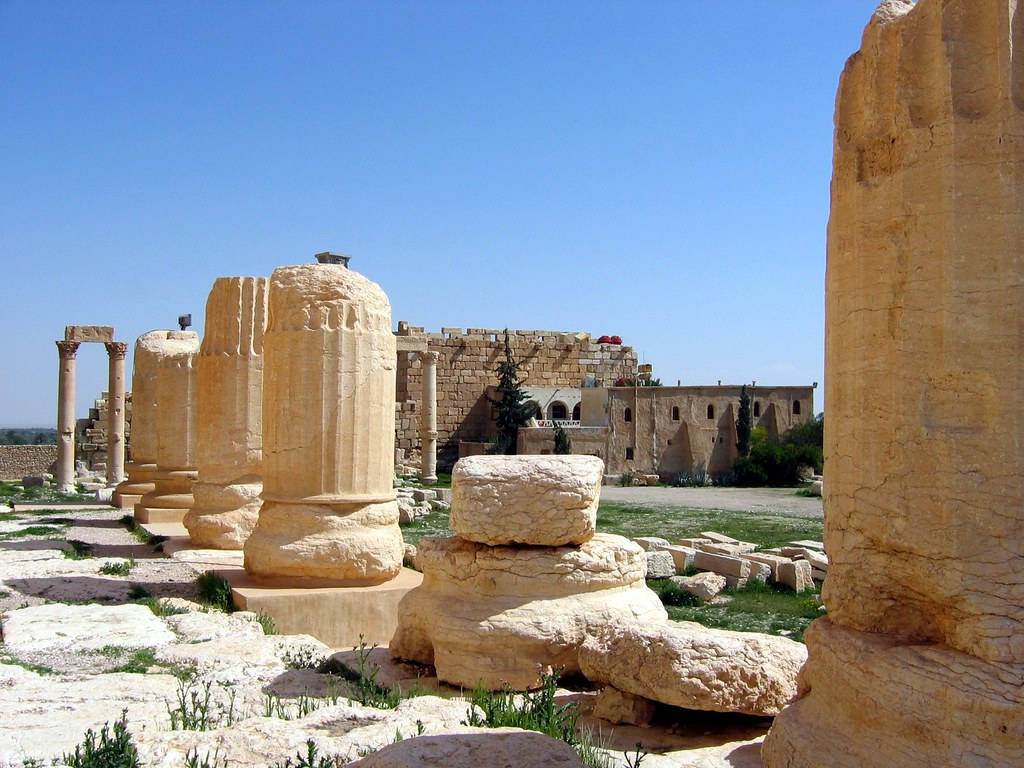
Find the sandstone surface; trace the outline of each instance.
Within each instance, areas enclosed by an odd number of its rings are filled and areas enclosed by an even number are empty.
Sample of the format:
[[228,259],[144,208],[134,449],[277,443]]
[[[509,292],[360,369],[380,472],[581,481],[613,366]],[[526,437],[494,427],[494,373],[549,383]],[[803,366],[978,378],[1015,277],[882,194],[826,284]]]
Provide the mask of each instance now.
[[268,325],[264,338],[263,418],[263,505],[255,528],[244,546],[246,571],[259,577],[285,576],[369,584],[387,581],[400,572],[403,552],[393,482],[396,343],[391,330],[390,305],[384,291],[370,280],[340,265],[324,263],[278,268],[271,277],[268,294]]
[[517,768],[521,766],[534,766],[538,768],[583,768],[584,764],[574,750],[566,743],[535,732],[512,729],[497,729],[486,731],[480,729],[477,733],[418,737],[401,741],[385,747],[374,754],[350,764],[351,768],[470,768],[485,766],[491,768]]
[[711,602],[727,585],[726,577],[712,572],[703,572],[688,576],[672,576],[672,582],[682,590],[696,596],[704,602]]
[[14,653],[44,651],[72,646],[80,650],[99,650],[106,646],[149,647],[166,644],[175,640],[175,634],[144,605],[73,605],[54,603],[29,607],[7,613],[3,628],[3,638],[5,647]]
[[267,278],[224,277],[215,280],[207,301],[205,329],[197,361],[197,460],[198,478],[192,487],[195,503],[183,520],[194,546],[208,548],[241,549],[256,523],[261,505],[263,340],[267,317]]
[[606,686],[600,692],[594,704],[592,714],[596,717],[614,724],[644,725],[649,723],[655,714],[656,708],[656,703],[643,697],[624,692],[612,686]]
[[580,670],[591,681],[609,684],[622,691],[663,703],[685,708],[756,715],[776,715],[797,693],[797,673],[807,657],[804,645],[783,637],[712,629],[690,622],[664,622],[659,624],[624,626],[587,639],[579,651]]
[[595,534],[597,509],[604,468],[603,462],[598,457],[578,455],[554,456],[474,456],[461,459],[452,471],[451,526],[458,537],[490,545],[522,544],[548,546],[584,543]]
[[435,666],[439,680],[471,688],[479,682],[494,689],[506,683],[518,689],[535,687],[545,669],[563,667],[567,675],[579,671],[578,650],[585,638],[608,628],[664,621],[667,615],[657,596],[645,586],[646,554],[640,547],[619,536],[599,534],[582,546],[550,548],[492,547],[456,538],[422,540],[418,549],[418,565],[424,573],[423,585],[409,593],[399,605],[399,626],[389,647],[393,656]]

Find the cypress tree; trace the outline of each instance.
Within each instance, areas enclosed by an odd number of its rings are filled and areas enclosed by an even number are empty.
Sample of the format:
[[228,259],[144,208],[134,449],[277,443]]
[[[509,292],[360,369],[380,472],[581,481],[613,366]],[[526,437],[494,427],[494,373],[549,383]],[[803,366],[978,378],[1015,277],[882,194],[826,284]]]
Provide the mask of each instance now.
[[742,457],[748,456],[750,451],[750,441],[752,429],[752,423],[750,397],[747,393],[745,385],[742,385],[739,408],[736,428],[738,441],[736,445],[739,455]]
[[511,455],[516,453],[518,429],[528,423],[532,410],[527,404],[527,395],[522,386],[522,381],[518,375],[521,364],[515,360],[510,344],[508,330],[504,330],[505,359],[499,363],[496,372],[499,382],[497,388],[498,398],[493,398],[486,394],[487,399],[494,407],[496,411],[497,433],[492,453]]

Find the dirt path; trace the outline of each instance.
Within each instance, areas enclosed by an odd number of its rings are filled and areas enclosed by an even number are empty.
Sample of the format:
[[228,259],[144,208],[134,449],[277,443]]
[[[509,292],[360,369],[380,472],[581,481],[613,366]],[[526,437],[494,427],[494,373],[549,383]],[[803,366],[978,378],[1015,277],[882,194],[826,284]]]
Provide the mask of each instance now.
[[823,518],[822,498],[797,496],[794,488],[720,488],[630,487],[604,486],[601,492],[602,501],[657,508],[672,507],[685,507],[739,511],[764,512],[796,517]]

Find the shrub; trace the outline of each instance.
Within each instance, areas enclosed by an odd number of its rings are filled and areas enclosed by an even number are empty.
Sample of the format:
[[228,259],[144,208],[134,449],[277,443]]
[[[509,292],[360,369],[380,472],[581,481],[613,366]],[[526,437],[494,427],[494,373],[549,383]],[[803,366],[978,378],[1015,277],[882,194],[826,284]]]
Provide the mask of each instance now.
[[99,573],[105,575],[128,576],[136,564],[134,558],[130,558],[121,562],[108,562],[103,564],[99,569]]
[[110,734],[109,724],[105,723],[98,736],[92,729],[87,730],[83,743],[75,747],[74,754],[64,754],[63,762],[71,768],[137,768],[140,764],[138,752],[126,724],[126,710],[123,710],[120,719],[113,724],[113,735]]
[[630,487],[634,485],[636,481],[636,475],[630,472],[625,472],[620,475],[618,483],[619,487]]
[[206,571],[196,579],[196,584],[199,600],[212,607],[231,613],[235,610],[230,583],[222,576],[213,571]]

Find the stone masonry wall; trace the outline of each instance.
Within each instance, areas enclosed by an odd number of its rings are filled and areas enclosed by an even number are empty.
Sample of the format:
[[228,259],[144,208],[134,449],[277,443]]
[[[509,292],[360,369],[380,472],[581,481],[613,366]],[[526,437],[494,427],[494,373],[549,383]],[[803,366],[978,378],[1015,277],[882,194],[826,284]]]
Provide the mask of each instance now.
[[57,452],[57,445],[0,445],[0,481],[19,481],[24,477],[30,475],[36,475],[48,472],[56,460]]
[[[457,460],[459,441],[486,441],[494,432],[491,406],[484,396],[487,389],[497,384],[496,369],[504,354],[504,331],[500,329],[442,328],[441,333],[426,333],[422,327],[412,327],[403,321],[398,324],[398,335],[425,339],[429,350],[438,353],[437,378],[438,466],[447,469]],[[509,338],[515,359],[522,364],[520,372],[526,385],[540,387],[580,387],[588,377],[593,377],[595,385],[611,386],[617,378],[635,375],[637,359],[633,348],[619,344],[598,344],[589,334],[538,330],[509,330]],[[397,426],[396,447],[408,450],[419,446],[419,414],[422,410],[422,383],[421,362],[411,354],[399,353],[396,397],[397,403],[413,403],[411,408],[402,407]]]

